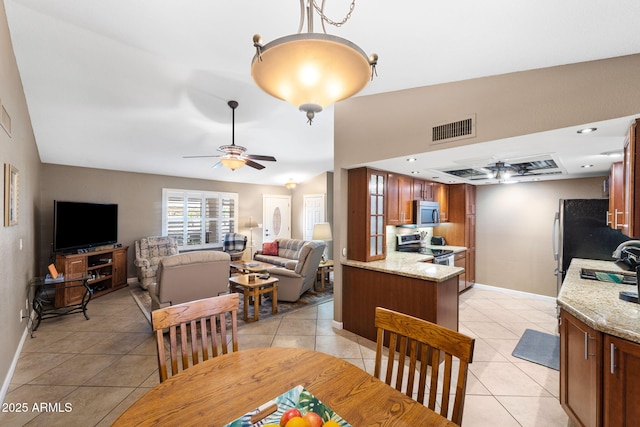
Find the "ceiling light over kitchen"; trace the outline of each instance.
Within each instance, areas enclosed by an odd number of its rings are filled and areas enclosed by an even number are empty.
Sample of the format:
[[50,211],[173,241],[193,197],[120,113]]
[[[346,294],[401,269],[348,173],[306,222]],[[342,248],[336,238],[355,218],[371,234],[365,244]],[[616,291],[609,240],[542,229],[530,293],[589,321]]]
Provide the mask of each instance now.
[[420,174],[420,171],[411,171],[411,174],[417,175],[415,174]]
[[598,129],[594,127],[590,127],[592,128],[584,128],[577,131],[577,133],[582,134],[591,133],[596,131]]
[[[256,53],[252,61],[251,72],[254,81],[262,90],[275,97],[289,102],[305,113],[310,125],[316,113],[321,111],[329,105],[352,96],[362,90],[375,73],[378,56],[374,54],[368,57],[358,46],[347,40],[336,36],[326,34],[325,22],[338,27],[349,21],[355,6],[355,0],[352,0],[349,11],[341,21],[337,22],[330,19],[324,14],[325,0],[318,6],[314,0],[300,0],[300,20],[297,34],[285,36],[263,45],[260,34],[254,35],[253,41]],[[320,15],[323,33],[313,33],[314,11]],[[307,33],[301,33],[306,16]]]
[[595,166],[592,164],[584,164],[586,165],[582,165],[581,168],[590,168]]
[[405,160],[408,162],[414,162],[418,159],[414,158],[409,158]]

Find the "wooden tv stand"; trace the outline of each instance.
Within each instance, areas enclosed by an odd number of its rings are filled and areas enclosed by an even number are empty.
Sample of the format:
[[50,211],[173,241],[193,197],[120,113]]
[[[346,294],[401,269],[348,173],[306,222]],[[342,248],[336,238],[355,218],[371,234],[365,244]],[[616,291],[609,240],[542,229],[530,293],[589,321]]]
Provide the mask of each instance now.
[[[84,275],[95,276],[95,278],[89,280],[88,284],[93,291],[94,298],[127,286],[127,254],[128,246],[121,247],[98,250],[84,253],[57,254],[55,260],[56,269],[67,278],[80,277]],[[82,303],[85,287],[62,287],[56,291],[55,300],[55,307],[57,308]]]

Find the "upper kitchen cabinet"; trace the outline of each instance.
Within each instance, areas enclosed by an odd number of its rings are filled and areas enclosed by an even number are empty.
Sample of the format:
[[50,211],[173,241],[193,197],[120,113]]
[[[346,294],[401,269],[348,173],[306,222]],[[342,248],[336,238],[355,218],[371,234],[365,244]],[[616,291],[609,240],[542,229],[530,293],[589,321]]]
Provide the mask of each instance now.
[[624,212],[625,212],[624,191],[624,166],[622,161],[612,164],[608,181],[609,193],[609,208],[607,214],[607,224],[614,229],[622,229],[625,223]]
[[386,258],[385,223],[385,199],[387,195],[386,187],[387,173],[367,168],[349,169],[348,181],[347,257],[352,260],[367,262]]
[[389,225],[401,225],[413,223],[413,203],[414,197],[413,193],[414,187],[413,178],[395,173],[387,173],[387,191],[386,198],[387,212],[386,223]]
[[413,196],[414,200],[425,201],[434,201],[434,182],[413,178]]
[[433,185],[433,200],[440,203],[440,222],[449,222],[449,190],[448,185],[434,182]]
[[640,119],[636,119],[630,128],[624,146],[624,154],[623,173],[624,177],[623,184],[624,209],[625,215],[624,223],[621,228],[622,232],[629,237],[640,237],[640,200],[640,174],[637,173],[639,167],[638,150],[638,145],[640,142]]

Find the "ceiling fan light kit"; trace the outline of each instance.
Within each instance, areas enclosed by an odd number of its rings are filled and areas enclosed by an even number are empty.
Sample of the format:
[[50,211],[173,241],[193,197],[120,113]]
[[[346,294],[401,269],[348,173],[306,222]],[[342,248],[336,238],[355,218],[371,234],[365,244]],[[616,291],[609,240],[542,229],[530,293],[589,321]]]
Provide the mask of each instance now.
[[[355,0],[351,3],[349,13],[339,22],[332,21],[324,14],[325,0],[318,6],[314,0],[300,0],[300,22],[297,34],[285,36],[262,45],[261,35],[255,34],[253,40],[256,53],[251,64],[251,74],[256,84],[265,92],[275,97],[289,102],[306,114],[309,125],[317,113],[333,103],[350,97],[360,92],[373,77],[378,58],[376,54],[368,56],[356,45],[348,40],[335,36],[326,34],[325,22],[338,27],[343,25],[350,18],[355,6]],[[314,11],[320,15],[323,33],[313,33]],[[301,33],[306,18],[307,24],[307,33]]]
[[264,166],[252,160],[272,161],[276,161],[275,157],[263,155],[254,155],[246,154],[246,148],[235,144],[235,110],[238,106],[238,102],[233,100],[228,101],[228,105],[232,110],[232,145],[222,145],[217,149],[225,155],[183,156],[186,158],[221,157],[220,161],[213,166],[213,168],[224,166],[234,171],[246,165],[259,170],[264,169]]

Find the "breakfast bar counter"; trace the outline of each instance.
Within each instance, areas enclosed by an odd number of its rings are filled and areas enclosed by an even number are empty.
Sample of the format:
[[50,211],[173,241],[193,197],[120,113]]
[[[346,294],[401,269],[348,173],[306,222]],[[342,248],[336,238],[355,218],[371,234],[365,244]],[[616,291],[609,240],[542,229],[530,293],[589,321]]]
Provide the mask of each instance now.
[[343,328],[373,341],[376,339],[375,318],[375,307],[383,307],[433,322],[457,331],[458,327],[458,276],[465,271],[460,267],[433,264],[428,262],[431,257],[416,253],[390,252],[385,260],[366,262],[350,260],[342,261],[343,307]]
[[581,259],[574,258],[566,275],[557,300],[559,307],[597,331],[638,343],[640,343],[640,305],[619,299],[619,291],[637,291],[637,286],[584,279],[579,276],[582,268],[614,273],[635,275],[635,271],[625,271],[613,262],[605,261]]

